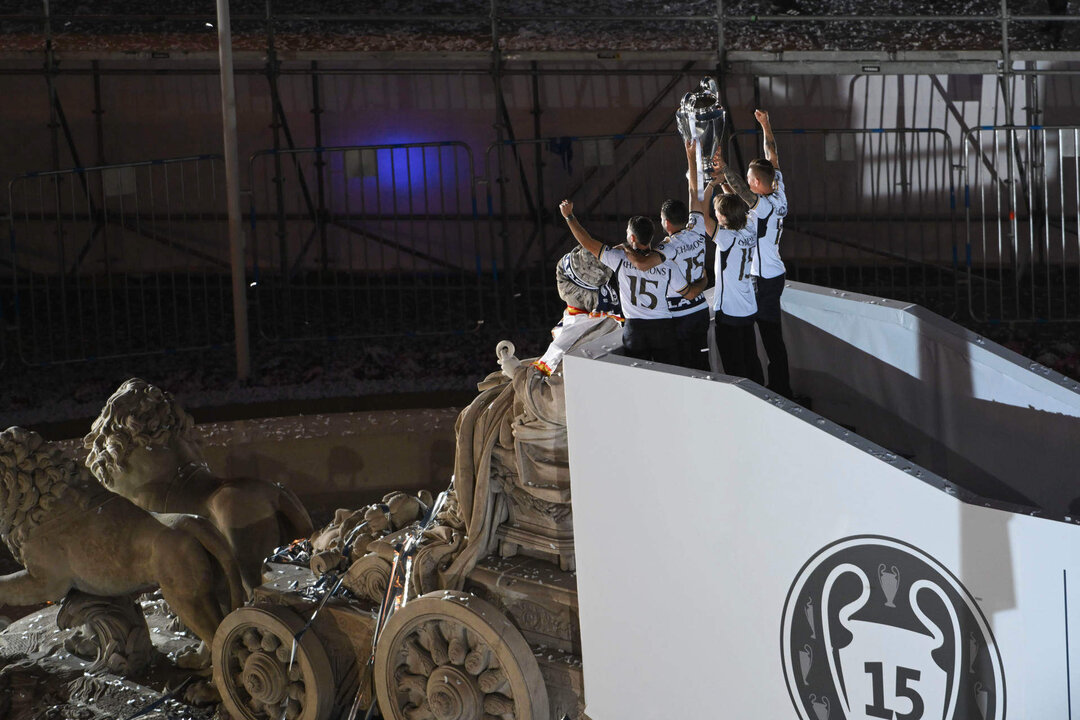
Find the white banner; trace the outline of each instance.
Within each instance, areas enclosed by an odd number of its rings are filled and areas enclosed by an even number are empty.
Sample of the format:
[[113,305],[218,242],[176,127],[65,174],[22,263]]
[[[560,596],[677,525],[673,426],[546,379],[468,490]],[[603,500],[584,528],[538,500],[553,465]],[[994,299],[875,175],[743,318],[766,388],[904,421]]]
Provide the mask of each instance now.
[[1080,629],[1080,527],[963,503],[947,491],[941,479],[844,429],[748,383],[700,379],[675,370],[634,367],[623,357],[565,359],[567,411],[587,713],[594,720],[697,718],[980,720],[1070,718],[1072,686],[1080,689],[1074,638]]

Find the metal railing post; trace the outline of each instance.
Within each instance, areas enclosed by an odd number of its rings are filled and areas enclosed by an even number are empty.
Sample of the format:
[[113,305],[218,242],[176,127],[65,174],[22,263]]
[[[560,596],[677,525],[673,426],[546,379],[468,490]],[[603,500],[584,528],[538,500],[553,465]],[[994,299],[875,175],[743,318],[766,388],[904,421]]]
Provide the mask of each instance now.
[[229,229],[237,380],[244,382],[250,377],[250,367],[247,304],[247,290],[244,262],[244,239],[240,206],[236,105],[229,9],[228,0],[217,0],[217,12],[223,129],[223,141],[226,176],[226,194]]
[[[512,254],[507,223],[506,180],[504,176],[504,164],[503,157],[505,110],[501,84],[502,80],[502,60],[499,46],[498,23],[498,7],[497,0],[490,0],[491,41],[492,45],[491,69],[494,97],[496,142],[498,146],[497,157],[496,177],[488,180],[498,184],[500,225],[500,238],[502,242],[502,250],[503,260],[502,277],[506,285],[505,296],[511,319],[516,318],[516,304],[513,300],[516,283],[515,269],[512,265]],[[496,293],[501,291],[496,282]],[[495,261],[496,268],[499,263]]]

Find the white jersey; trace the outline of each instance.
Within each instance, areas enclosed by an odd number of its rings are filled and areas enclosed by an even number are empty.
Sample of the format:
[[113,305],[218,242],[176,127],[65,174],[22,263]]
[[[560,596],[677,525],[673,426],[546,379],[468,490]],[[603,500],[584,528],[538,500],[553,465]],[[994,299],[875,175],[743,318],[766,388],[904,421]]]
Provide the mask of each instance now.
[[715,262],[715,271],[718,287],[714,294],[713,305],[714,312],[732,317],[746,317],[754,315],[757,311],[757,304],[751,274],[751,269],[758,241],[757,234],[757,220],[755,212],[751,211],[748,216],[746,228],[736,231],[718,227],[713,239],[718,247]]
[[788,212],[788,207],[782,174],[778,169],[775,173],[777,187],[771,194],[759,196],[754,209],[758,216],[757,227],[759,249],[754,258],[752,274],[766,279],[780,276],[785,273],[786,269],[779,252],[779,246],[784,220]]
[[[684,229],[674,233],[660,249],[667,259],[674,262],[688,285],[700,280],[705,273],[704,265],[708,235],[705,229],[705,219],[701,212],[690,212],[688,223]],[[672,290],[668,294],[667,301],[672,317],[680,317],[708,309],[704,293],[689,301],[679,293]]]
[[669,290],[683,290],[688,286],[675,264],[670,259],[649,270],[638,270],[630,263],[622,249],[605,246],[599,258],[603,264],[615,270],[618,278],[623,317],[630,319],[662,319],[672,317],[666,299]]

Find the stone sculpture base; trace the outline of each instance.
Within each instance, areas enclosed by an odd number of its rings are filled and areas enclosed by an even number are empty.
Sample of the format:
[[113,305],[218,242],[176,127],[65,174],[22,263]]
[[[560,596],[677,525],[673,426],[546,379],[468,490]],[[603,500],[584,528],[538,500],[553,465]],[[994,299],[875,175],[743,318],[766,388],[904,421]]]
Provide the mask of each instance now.
[[[0,632],[0,716],[6,720],[102,720],[128,717],[157,700],[192,676],[191,672],[175,667],[172,658],[199,645],[196,637],[167,630],[173,615],[165,612],[159,599],[141,602],[152,647],[148,663],[141,674],[132,678],[121,677],[105,669],[98,674],[88,674],[93,662],[74,656],[64,646],[76,638],[76,629],[61,630],[56,622],[61,606],[54,605],[21,618]],[[170,717],[194,720],[212,720],[217,706],[199,707],[187,704],[180,698],[166,701],[159,709],[167,712]]]

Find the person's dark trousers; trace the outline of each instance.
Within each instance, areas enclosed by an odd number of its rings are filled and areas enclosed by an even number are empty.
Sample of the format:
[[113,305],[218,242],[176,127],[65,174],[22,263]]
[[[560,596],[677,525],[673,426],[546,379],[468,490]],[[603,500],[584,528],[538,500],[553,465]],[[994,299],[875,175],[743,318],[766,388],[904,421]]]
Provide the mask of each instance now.
[[753,318],[733,318],[717,314],[714,330],[718,353],[726,375],[744,377],[763,385],[763,374],[757,354],[757,348]]
[[766,387],[788,399],[793,397],[790,385],[788,358],[786,347],[782,335],[782,328],[781,323],[759,321],[757,325],[768,360],[767,364],[769,381]]
[[671,364],[678,364],[677,340],[674,325],[671,317],[661,319],[627,319],[624,324],[623,335],[623,343],[626,356],[639,359]]
[[782,274],[773,278],[756,278],[756,295],[758,306],[756,321],[766,355],[769,381],[767,388],[789,399],[793,397],[790,381],[788,356],[782,332],[780,299],[785,285],[786,276]]
[[709,371],[708,335],[709,321],[708,305],[704,305],[704,309],[679,317],[673,318],[679,355],[678,364],[686,368]]

